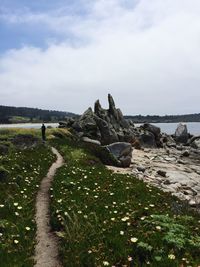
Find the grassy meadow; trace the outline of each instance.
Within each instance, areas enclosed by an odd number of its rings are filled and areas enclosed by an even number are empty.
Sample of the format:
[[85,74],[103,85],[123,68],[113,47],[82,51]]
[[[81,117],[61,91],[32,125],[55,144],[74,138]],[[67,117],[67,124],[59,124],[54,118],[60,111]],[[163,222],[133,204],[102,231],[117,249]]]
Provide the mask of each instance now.
[[9,140],[18,134],[27,134],[40,135],[39,131],[35,130],[17,129],[2,129],[0,132],[0,144],[7,144],[9,147],[9,154],[0,157],[0,267],[12,267],[33,266],[33,260],[36,228],[34,219],[35,209],[35,199],[41,179],[45,176],[49,167],[55,158],[48,146],[40,145],[35,148],[32,148],[20,150],[14,147]]
[[78,142],[74,142],[72,136],[67,130],[59,129],[47,129],[47,145],[42,144],[34,148],[20,150],[13,146],[10,140],[18,134],[30,134],[40,137],[40,130],[12,129],[1,129],[0,134],[0,143],[9,146],[9,154],[0,156],[0,267],[30,267],[34,265],[33,260],[36,228],[34,219],[35,207],[35,199],[41,179],[45,176],[50,165],[55,159],[50,150],[50,146],[55,146],[65,159],[66,164],[58,170],[51,188],[51,205],[50,210],[52,227],[60,239],[60,258],[64,267],[99,267],[103,266],[130,267],[141,267],[145,266],[158,267],[200,267],[200,216],[189,210],[188,205],[169,195],[136,179],[131,175],[114,174],[110,171],[90,152]]
[[66,144],[66,141],[54,141],[54,144],[64,156],[67,163],[64,167],[59,170],[54,180],[51,191],[52,205],[51,203],[52,224],[61,240],[60,250],[63,266],[75,267],[82,266],[86,267],[99,266],[138,266],[167,267],[200,266],[200,216],[194,214],[188,210],[187,204],[181,202],[176,198],[169,195],[136,179],[130,175],[115,174],[110,171],[95,158],[85,150],[77,145]]

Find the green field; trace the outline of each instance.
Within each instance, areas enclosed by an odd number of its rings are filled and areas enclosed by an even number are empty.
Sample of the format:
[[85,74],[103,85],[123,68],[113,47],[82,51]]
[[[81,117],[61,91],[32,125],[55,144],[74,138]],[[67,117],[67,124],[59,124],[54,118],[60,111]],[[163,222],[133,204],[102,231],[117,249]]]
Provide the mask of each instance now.
[[[41,145],[36,148],[32,148],[23,150],[19,150],[10,144],[10,153],[4,156],[0,156],[0,235],[0,266],[3,267],[33,266],[33,260],[36,228],[34,219],[35,209],[35,199],[41,179],[45,176],[49,167],[54,160],[54,158],[48,146]],[[1,130],[0,133],[1,140],[0,144],[9,144],[9,139],[15,135],[21,133],[33,133],[33,131],[21,130]]]
[[191,266],[196,267],[200,265],[200,215],[196,214],[190,210],[187,204],[153,187],[147,185],[130,175],[115,174],[108,170],[89,150],[84,148],[78,141],[74,142],[72,137],[67,130],[48,129],[47,134],[48,141],[46,145],[41,144],[34,148],[24,149],[18,149],[11,144],[11,139],[18,134],[30,134],[40,137],[40,131],[36,130],[0,130],[0,144],[9,146],[9,154],[0,156],[0,267],[30,267],[34,265],[33,261],[36,229],[34,218],[35,208],[35,198],[41,179],[45,176],[50,165],[55,159],[50,150],[50,146],[55,146],[64,157],[66,163],[56,174],[51,190],[51,221],[53,229],[60,238],[60,258],[64,267],[134,266],[171,267],[187,267]]
[[58,148],[65,158],[67,164],[58,173],[54,181],[52,189],[52,202],[51,209],[53,226],[61,239],[61,246],[60,246],[61,258],[64,266],[147,266],[171,267],[176,266],[197,266],[200,262],[200,216],[196,215],[189,211],[186,203],[181,202],[176,198],[164,193],[157,189],[147,185],[130,175],[115,174],[110,171],[95,158],[82,148],[65,141],[54,141],[54,145]]

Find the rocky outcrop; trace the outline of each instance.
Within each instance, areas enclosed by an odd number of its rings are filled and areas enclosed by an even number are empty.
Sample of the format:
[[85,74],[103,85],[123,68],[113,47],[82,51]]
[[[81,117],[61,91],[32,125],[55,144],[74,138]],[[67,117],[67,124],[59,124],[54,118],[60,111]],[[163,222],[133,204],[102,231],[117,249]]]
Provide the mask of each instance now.
[[109,93],[108,97],[109,107],[108,109],[103,109],[98,99],[94,105],[94,112],[91,107],[87,109],[80,118],[74,119],[69,119],[64,122],[60,122],[60,127],[71,127],[77,132],[80,137],[86,137],[100,141],[104,145],[110,144],[115,142],[124,141],[130,141],[135,134],[135,130],[133,125],[131,126],[127,120],[125,120],[121,111],[121,110],[116,108],[114,101],[111,95]]
[[108,145],[106,147],[109,151],[119,162],[121,167],[129,167],[131,163],[132,155],[132,147],[130,143],[122,142],[119,142]]
[[77,133],[79,137],[87,137],[91,139],[100,141],[101,145],[106,145],[111,144],[117,142],[128,142],[133,144],[136,143],[136,148],[145,147],[155,147],[160,146],[161,142],[160,140],[161,136],[159,128],[150,124],[146,124],[142,127],[136,128],[132,122],[125,119],[122,112],[119,108],[116,108],[115,103],[113,98],[109,93],[108,97],[109,109],[103,109],[98,99],[94,105],[94,112],[91,107],[85,111],[81,117],[74,119],[70,118],[65,121],[60,122],[60,127],[70,127],[74,129]]
[[107,145],[118,142],[126,142],[131,143],[133,147],[137,149],[150,148],[160,148],[165,147],[172,148],[176,148],[179,150],[183,150],[183,146],[190,146],[196,149],[200,149],[200,137],[195,138],[188,134],[187,127],[185,124],[180,123],[178,126],[174,135],[169,135],[161,133],[160,128],[154,125],[147,123],[145,123],[139,127],[135,127],[135,126],[131,120],[126,120],[123,115],[122,111],[118,108],[116,108],[115,103],[113,98],[109,93],[108,97],[109,109],[103,109],[98,99],[94,105],[94,112],[91,107],[86,110],[83,115],[74,119],[73,118],[69,118],[65,121],[60,122],[60,127],[72,128],[75,132],[80,138],[86,137],[92,140],[95,140],[101,143],[101,145]]

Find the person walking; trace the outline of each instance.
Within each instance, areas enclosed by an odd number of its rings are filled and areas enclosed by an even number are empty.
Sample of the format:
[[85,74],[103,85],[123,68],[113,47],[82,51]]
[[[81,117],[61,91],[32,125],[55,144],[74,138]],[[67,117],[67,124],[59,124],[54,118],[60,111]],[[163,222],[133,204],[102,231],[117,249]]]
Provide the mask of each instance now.
[[43,123],[41,128],[42,134],[42,139],[45,143],[46,137],[46,133],[45,135],[46,128],[44,124]]

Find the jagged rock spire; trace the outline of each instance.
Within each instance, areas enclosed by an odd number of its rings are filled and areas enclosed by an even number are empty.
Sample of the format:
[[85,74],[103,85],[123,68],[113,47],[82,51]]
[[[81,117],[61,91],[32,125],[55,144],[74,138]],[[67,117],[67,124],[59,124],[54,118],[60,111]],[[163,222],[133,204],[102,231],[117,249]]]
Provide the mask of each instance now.
[[94,105],[94,113],[97,115],[99,115],[102,109],[99,99],[98,101],[97,99]]
[[109,110],[110,110],[110,111],[115,109],[115,103],[113,98],[111,94],[108,94]]

